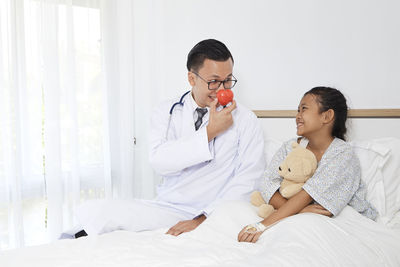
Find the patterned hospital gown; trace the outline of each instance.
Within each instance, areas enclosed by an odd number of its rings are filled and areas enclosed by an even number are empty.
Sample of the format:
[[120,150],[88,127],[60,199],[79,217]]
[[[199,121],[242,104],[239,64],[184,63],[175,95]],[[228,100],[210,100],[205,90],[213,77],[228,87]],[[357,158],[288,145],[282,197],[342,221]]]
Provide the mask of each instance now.
[[[369,218],[375,220],[377,216],[377,212],[366,199],[366,188],[365,184],[361,179],[361,172],[359,160],[353,151],[350,145],[341,139],[335,138],[330,145],[322,157],[314,174],[303,186],[303,189],[318,203],[334,215],[338,215],[347,204],[351,206],[360,213]],[[279,189],[282,179],[278,173],[278,168],[288,154],[292,149],[291,144],[297,140],[293,139],[282,145],[272,159],[265,172],[263,187],[261,190],[265,201],[269,203],[271,196]]]

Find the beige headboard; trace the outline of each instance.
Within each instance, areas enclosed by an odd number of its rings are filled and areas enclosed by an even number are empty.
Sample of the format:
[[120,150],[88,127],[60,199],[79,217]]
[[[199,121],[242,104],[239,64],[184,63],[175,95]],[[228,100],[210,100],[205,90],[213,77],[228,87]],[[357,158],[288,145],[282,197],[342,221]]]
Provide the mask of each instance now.
[[[400,109],[350,109],[349,112],[349,118],[400,118]],[[253,111],[257,116],[259,118],[294,118],[298,112],[295,110],[255,110]]]
[[[400,109],[351,109],[349,112],[349,119],[347,124],[348,134],[347,133],[348,140],[361,139],[371,139],[383,137],[395,137],[400,138]],[[294,119],[297,113],[297,110],[255,110],[253,111],[259,119],[264,132],[265,137],[283,141],[288,140],[296,135],[296,128]]]

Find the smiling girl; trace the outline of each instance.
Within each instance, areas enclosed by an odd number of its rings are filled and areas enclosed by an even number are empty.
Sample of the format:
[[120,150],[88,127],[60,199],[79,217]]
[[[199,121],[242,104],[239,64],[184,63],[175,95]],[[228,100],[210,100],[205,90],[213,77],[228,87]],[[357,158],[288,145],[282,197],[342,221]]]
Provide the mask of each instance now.
[[305,212],[310,212],[328,216],[337,216],[348,203],[357,211],[371,219],[376,219],[377,211],[366,201],[366,188],[361,178],[360,164],[350,145],[345,140],[347,113],[348,109],[345,97],[339,90],[327,87],[316,87],[305,93],[299,104],[296,119],[298,142],[314,153],[318,162],[318,167],[314,174],[304,185],[301,191],[289,199],[284,198],[278,190],[282,180],[278,173],[279,166],[291,150],[291,145],[296,139],[290,140],[283,145],[274,156],[265,173],[265,178],[262,195],[266,203],[271,204],[276,210],[263,221],[244,227],[237,237],[240,242],[256,242],[260,236],[268,227],[282,219],[295,214]]

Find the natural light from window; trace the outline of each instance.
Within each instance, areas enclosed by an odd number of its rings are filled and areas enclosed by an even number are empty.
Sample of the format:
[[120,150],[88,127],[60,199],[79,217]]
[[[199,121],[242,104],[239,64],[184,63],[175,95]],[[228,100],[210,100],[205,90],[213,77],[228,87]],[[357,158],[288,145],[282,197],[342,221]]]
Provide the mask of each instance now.
[[[19,15],[23,16],[24,33],[20,36],[13,36],[10,15],[12,8],[9,1],[0,1],[0,49],[2,57],[0,59],[0,85],[7,85],[0,90],[0,104],[4,105],[1,110],[0,153],[0,250],[15,247],[12,240],[14,218],[21,214],[23,229],[23,246],[35,245],[49,242],[48,223],[47,183],[45,169],[46,163],[45,152],[46,144],[44,136],[50,122],[46,115],[47,104],[45,100],[50,89],[45,87],[42,47],[47,33],[43,33],[42,5],[47,1],[25,0]],[[57,38],[58,50],[58,58],[53,59],[57,64],[59,74],[59,103],[60,151],[63,188],[63,222],[64,226],[73,224],[72,208],[74,204],[74,192],[70,188],[75,186],[72,177],[78,175],[80,200],[104,197],[104,180],[101,176],[103,169],[103,137],[104,119],[102,65],[101,49],[100,8],[81,4],[70,8],[63,4],[57,4],[57,35],[48,38]],[[21,202],[22,211],[18,209],[18,204],[12,196],[18,195],[13,186],[14,181],[9,174],[11,167],[10,151],[18,151],[21,147],[29,149],[22,152],[22,162],[29,161],[29,169],[19,163],[13,163],[21,167]],[[21,71],[21,61],[24,65],[23,75],[18,76],[19,81],[24,80],[23,90],[16,90],[14,74]],[[22,48],[17,61],[20,65],[15,65],[13,44],[16,40]],[[25,102],[18,102],[21,91],[26,95]],[[23,105],[16,113],[16,102]],[[15,128],[22,130],[22,134],[16,134]],[[25,116],[22,122],[18,116],[22,115]],[[28,144],[23,140],[30,140]]]

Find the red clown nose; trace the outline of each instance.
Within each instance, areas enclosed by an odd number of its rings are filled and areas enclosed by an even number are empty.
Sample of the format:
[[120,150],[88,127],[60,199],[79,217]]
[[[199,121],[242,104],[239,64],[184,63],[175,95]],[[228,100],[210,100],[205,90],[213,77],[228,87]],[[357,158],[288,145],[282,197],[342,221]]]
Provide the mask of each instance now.
[[220,105],[225,106],[229,103],[232,102],[233,98],[233,92],[229,89],[224,89],[219,91],[218,91],[217,95],[218,101]]

